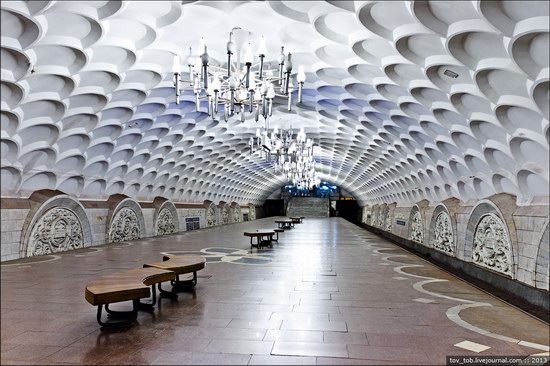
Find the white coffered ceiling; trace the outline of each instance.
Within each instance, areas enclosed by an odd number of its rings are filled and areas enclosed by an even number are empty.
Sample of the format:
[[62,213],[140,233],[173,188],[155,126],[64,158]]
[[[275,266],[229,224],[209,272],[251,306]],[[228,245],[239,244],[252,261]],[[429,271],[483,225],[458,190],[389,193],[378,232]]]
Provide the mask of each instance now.
[[[545,1],[189,1],[31,1],[1,1],[1,174],[3,195],[24,196],[37,189],[52,188],[82,197],[104,197],[119,192],[141,200],[161,196],[177,201],[200,202],[204,199],[260,203],[286,181],[268,169],[259,157],[247,154],[248,139],[261,124],[250,118],[243,124],[235,120],[214,122],[204,113],[196,113],[193,94],[186,91],[182,103],[176,106],[171,71],[173,52],[185,55],[204,35],[213,63],[223,64],[229,30],[237,26],[268,38],[268,61],[275,61],[281,45],[293,53],[294,71],[303,63],[307,75],[303,104],[289,113],[280,105],[271,126],[304,128],[318,145],[319,176],[350,191],[361,203],[414,202],[422,199],[439,200],[452,196],[465,200],[483,198],[502,191],[516,194],[521,204],[545,199],[548,195],[549,131],[549,3]],[[445,69],[459,74],[455,79],[445,75]]]

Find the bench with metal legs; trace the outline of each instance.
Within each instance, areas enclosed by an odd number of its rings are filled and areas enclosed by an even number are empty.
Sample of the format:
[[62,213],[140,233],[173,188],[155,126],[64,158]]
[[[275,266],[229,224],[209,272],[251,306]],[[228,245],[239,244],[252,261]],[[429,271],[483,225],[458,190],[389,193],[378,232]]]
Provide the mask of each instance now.
[[[140,269],[133,269],[104,276],[87,285],[85,291],[85,298],[90,304],[98,306],[97,313],[97,320],[100,325],[105,328],[126,327],[134,324],[137,318],[137,310],[152,310],[156,302],[156,294],[155,285],[167,281],[173,281],[175,278],[175,272],[153,268],[142,268]],[[109,305],[113,303],[123,302],[126,301],[132,301],[132,310],[128,311],[120,311],[111,309]],[[107,314],[107,320],[102,319],[103,305]],[[139,300],[152,296],[151,302],[142,302]]]
[[[205,258],[199,255],[181,255],[177,256],[164,256],[162,262],[144,263],[144,268],[150,267],[173,271],[176,277],[170,281],[172,288],[171,290],[166,290],[162,288],[161,283],[158,283],[158,289],[162,297],[177,298],[177,293],[191,290],[197,285],[197,271],[203,269],[205,266]],[[192,273],[192,278],[188,280],[181,280],[179,276],[185,274],[189,274]]]

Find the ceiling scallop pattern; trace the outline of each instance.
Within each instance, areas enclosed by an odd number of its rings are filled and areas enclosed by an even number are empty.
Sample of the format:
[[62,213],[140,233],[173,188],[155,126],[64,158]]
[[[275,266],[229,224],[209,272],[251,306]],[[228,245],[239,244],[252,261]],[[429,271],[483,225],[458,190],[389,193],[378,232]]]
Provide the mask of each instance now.
[[119,192],[142,200],[161,195],[176,201],[200,202],[204,199],[260,203],[285,182],[258,157],[247,154],[247,141],[258,126],[250,117],[245,123],[213,121],[203,113],[195,113],[194,96],[186,91],[176,106],[171,71],[173,51],[185,56],[189,46],[197,47],[200,36],[205,36],[213,62],[224,62],[228,32],[236,25],[253,32],[255,37],[265,35],[272,62],[282,46],[293,53],[294,65],[304,64],[307,77],[303,103],[288,113],[282,103],[270,125],[286,128],[303,126],[318,145],[319,176],[349,190],[361,203],[414,202],[424,198],[437,201],[455,195],[463,200],[483,198],[502,191],[517,194],[519,202],[528,203],[548,195],[549,133],[549,3],[545,1],[408,1],[404,2],[348,1],[188,1],[178,2],[116,1],[1,1],[1,179],[3,195],[24,196],[37,189],[50,188],[83,197],[104,197]]

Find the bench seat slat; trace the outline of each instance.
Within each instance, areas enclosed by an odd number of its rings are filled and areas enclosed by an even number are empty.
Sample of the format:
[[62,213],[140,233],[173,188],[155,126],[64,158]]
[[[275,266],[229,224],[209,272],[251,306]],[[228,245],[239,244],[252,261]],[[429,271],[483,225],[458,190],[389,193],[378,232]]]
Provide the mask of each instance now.
[[139,299],[149,297],[151,294],[149,286],[156,283],[173,280],[175,277],[175,272],[154,268],[138,268],[121,272],[110,274],[97,279],[86,286],[85,293],[85,297],[88,302],[93,305],[107,304],[117,302]]

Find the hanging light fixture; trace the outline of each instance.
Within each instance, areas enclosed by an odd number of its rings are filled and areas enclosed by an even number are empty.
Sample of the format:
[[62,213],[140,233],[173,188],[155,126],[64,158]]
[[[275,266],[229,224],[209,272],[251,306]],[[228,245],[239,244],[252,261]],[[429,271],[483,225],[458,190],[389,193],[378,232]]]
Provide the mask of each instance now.
[[270,130],[267,120],[265,128],[256,130],[255,137],[250,137],[249,142],[250,153],[254,155],[257,151],[261,157],[265,158],[265,161],[273,165],[276,174],[283,174],[287,180],[300,187],[311,189],[314,185],[318,185],[320,181],[316,176],[316,163],[314,157],[314,151],[315,145],[312,139],[308,137],[302,127],[295,136],[292,126],[288,130],[274,128]]
[[[206,42],[202,37],[199,49],[199,55],[193,55],[191,47],[187,60],[189,80],[182,81],[179,55],[175,55],[172,69],[176,96],[176,105],[180,102],[182,83],[188,83],[195,96],[196,110],[200,112],[200,101],[206,99],[207,108],[206,112],[214,119],[223,111],[223,118],[227,121],[229,117],[237,114],[241,115],[240,120],[244,123],[246,110],[257,122],[260,115],[267,119],[273,114],[273,101],[276,96],[287,98],[287,110],[291,111],[293,90],[292,75],[293,65],[291,59],[291,52],[285,55],[283,46],[277,58],[278,70],[266,66],[267,49],[265,36],[260,36],[256,59],[250,39],[252,34],[240,28],[232,28],[227,45],[227,63],[226,68],[211,65]],[[305,80],[305,74],[301,65],[296,78],[298,86],[298,101],[302,102],[302,91]],[[243,56],[241,61],[241,51]]]

